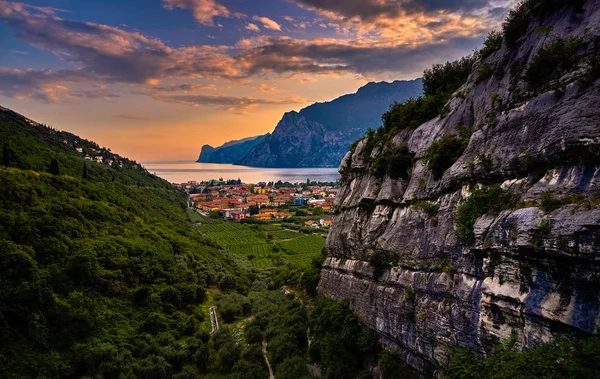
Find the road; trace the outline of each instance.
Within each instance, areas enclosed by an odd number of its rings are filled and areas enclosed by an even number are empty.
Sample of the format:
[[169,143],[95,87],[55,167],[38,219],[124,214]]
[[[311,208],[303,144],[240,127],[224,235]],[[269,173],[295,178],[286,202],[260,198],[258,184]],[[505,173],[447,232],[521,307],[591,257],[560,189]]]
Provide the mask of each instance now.
[[218,331],[219,327],[216,311],[216,307],[214,306],[213,306],[209,308],[209,310],[211,321],[212,329],[211,334],[212,334],[217,331]]

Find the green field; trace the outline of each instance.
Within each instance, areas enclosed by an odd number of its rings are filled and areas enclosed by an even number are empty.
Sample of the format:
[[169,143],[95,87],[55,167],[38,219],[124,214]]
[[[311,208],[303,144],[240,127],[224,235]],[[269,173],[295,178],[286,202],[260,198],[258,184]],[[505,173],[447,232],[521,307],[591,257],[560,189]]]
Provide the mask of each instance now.
[[[261,269],[274,267],[286,263],[298,268],[305,268],[310,267],[312,259],[320,256],[322,250],[325,245],[325,239],[320,235],[316,234],[310,235],[296,231],[285,229],[281,226],[273,224],[262,226],[241,224],[205,217],[193,210],[189,210],[190,219],[195,222],[199,231],[213,242],[233,253],[236,261],[245,266],[250,266]],[[275,249],[276,245],[280,249]]]
[[304,234],[294,239],[278,242],[285,251],[284,258],[290,265],[300,267],[309,267],[313,258],[318,258],[321,254],[322,249],[325,247],[325,239],[319,235],[308,235]]

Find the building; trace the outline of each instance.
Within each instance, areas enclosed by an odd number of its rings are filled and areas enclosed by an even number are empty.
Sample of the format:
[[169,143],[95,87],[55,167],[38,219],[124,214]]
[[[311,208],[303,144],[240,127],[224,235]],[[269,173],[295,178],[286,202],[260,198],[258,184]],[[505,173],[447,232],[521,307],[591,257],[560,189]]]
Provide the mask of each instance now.
[[272,215],[270,214],[257,214],[252,216],[253,219],[267,221],[272,219]]
[[246,212],[240,211],[234,211],[232,212],[231,213],[231,219],[234,221],[238,222],[248,217],[248,215]]

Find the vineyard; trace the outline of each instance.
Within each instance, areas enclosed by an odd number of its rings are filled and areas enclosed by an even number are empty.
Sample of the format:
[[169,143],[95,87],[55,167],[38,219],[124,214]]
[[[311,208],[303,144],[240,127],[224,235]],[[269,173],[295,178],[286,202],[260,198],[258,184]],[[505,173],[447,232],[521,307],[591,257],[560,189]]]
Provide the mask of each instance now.
[[303,235],[291,240],[279,241],[279,243],[285,252],[285,259],[290,265],[300,267],[308,267],[311,263],[312,259],[320,256],[322,251],[325,246],[325,239],[318,235]]
[[227,249],[234,254],[235,260],[244,265],[262,269],[287,264],[299,268],[310,267],[312,259],[320,256],[322,250],[325,246],[325,240],[322,236],[315,234],[310,235],[291,230],[285,229],[279,225],[273,224],[266,226],[247,225],[205,217],[194,211],[189,211],[191,220],[195,222],[199,231],[214,243]]

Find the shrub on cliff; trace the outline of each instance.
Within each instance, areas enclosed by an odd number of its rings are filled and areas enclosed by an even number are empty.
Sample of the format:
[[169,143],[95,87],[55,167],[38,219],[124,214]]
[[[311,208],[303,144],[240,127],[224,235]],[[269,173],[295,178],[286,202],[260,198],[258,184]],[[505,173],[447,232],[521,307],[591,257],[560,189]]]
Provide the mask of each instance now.
[[432,96],[440,93],[451,94],[463,85],[466,81],[472,70],[472,66],[476,59],[476,55],[469,55],[453,62],[447,62],[444,64],[435,64],[430,68],[425,70],[423,74],[423,91],[425,96]]
[[478,51],[479,59],[485,59],[500,48],[504,39],[504,37],[502,33],[494,30],[490,32],[484,42],[484,46]]
[[525,80],[529,83],[536,86],[541,85],[564,72],[573,68],[580,58],[577,53],[582,44],[581,38],[577,38],[560,39],[556,39],[546,46],[542,48],[527,67],[524,73]]
[[435,178],[439,179],[447,169],[451,167],[460,157],[468,145],[472,133],[472,129],[464,127],[460,131],[459,136],[452,134],[445,135],[437,141],[433,142],[424,152],[422,158],[426,162],[427,166],[433,173]]
[[401,178],[405,179],[409,177],[409,170],[412,166],[412,162],[414,155],[408,149],[407,145],[402,145],[395,147],[386,147],[381,154],[376,157],[373,163],[373,168],[374,174],[380,177],[386,175],[393,179],[397,179]]
[[455,214],[455,225],[458,238],[464,242],[469,243],[474,240],[473,230],[476,220],[480,217],[486,214],[497,214],[502,211],[513,208],[517,202],[517,196],[510,191],[503,190],[500,185],[493,185],[491,186],[484,186],[474,189],[471,194],[458,208]]

